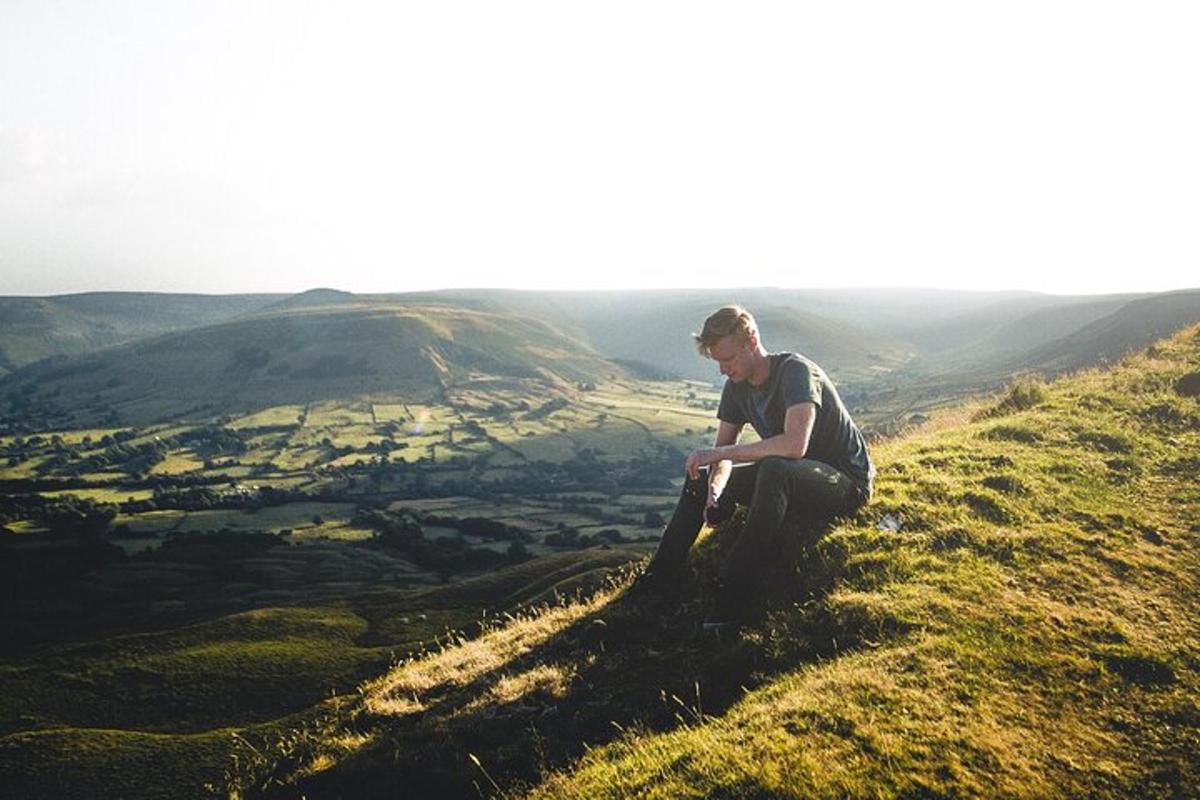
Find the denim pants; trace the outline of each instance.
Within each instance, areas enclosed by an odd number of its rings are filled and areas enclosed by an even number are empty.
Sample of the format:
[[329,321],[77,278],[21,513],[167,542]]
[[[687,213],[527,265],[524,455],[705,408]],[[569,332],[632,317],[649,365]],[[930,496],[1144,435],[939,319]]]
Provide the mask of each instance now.
[[[834,517],[853,512],[868,500],[870,491],[834,467],[816,460],[769,457],[758,462],[734,466],[719,501],[718,519],[729,518],[736,505],[748,506],[744,529],[727,553],[720,574],[720,582],[730,594],[746,591],[764,578],[783,552],[783,532],[796,527],[815,538],[822,525]],[[675,510],[649,566],[649,573],[667,576],[680,573],[686,564],[687,554],[703,526],[708,484],[708,469],[703,468],[698,479],[687,479]]]

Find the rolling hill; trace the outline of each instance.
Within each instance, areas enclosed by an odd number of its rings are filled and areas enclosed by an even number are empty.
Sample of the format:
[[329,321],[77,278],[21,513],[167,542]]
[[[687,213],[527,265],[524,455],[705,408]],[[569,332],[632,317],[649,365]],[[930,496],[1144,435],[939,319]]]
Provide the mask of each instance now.
[[429,298],[529,315],[548,320],[610,358],[643,363],[663,374],[704,381],[721,381],[714,364],[698,357],[690,335],[716,307],[738,301],[754,310],[767,347],[772,350],[798,350],[820,362],[840,381],[861,382],[905,363],[913,353],[904,343],[867,330],[850,321],[812,311],[812,300],[803,292],[754,289],[732,289],[728,291],[701,290],[629,292],[523,292],[479,291],[440,292]]
[[675,797],[1190,797],[1200,789],[1200,579],[1200,492],[1195,481],[1200,437],[1200,328],[1193,327],[1107,370],[1084,372],[1040,390],[966,408],[932,428],[878,448],[879,481],[874,502],[827,533],[795,573],[785,570],[770,583],[767,616],[729,639],[705,639],[692,633],[704,610],[721,552],[742,525],[739,516],[701,541],[680,592],[656,603],[631,595],[625,578],[566,606],[500,623],[380,674],[319,724],[255,746],[266,757],[237,777],[238,790],[265,797],[392,797],[398,785],[421,796],[570,798]]
[[339,303],[333,306],[306,304],[116,346],[79,356],[44,360],[5,377],[0,387],[21,402],[38,406],[43,414],[81,423],[112,418],[124,423],[223,415],[285,403],[301,403],[371,394],[401,396],[417,402],[437,398],[445,387],[480,377],[529,384],[542,393],[584,382],[626,377],[625,370],[540,321],[443,306],[416,307],[363,302]]
[[1129,301],[1111,312],[1070,333],[1008,361],[1008,365],[1018,364],[1052,374],[1076,369],[1093,364],[1117,360],[1131,351],[1143,348],[1152,342],[1200,319],[1200,291],[1193,290],[1158,294]]
[[1200,319],[1196,290],[1146,295],[1057,296],[1017,292],[956,292],[925,290],[794,290],[743,288],[724,290],[570,292],[461,290],[385,295],[359,295],[323,288],[288,296],[196,296],[110,293],[49,298],[0,299],[0,369],[20,373],[0,382],[11,420],[41,408],[37,422],[51,423],[54,413],[74,413],[61,420],[143,421],[179,414],[219,416],[278,401],[299,403],[383,391],[426,400],[452,375],[491,375],[499,380],[597,381],[611,375],[721,382],[713,364],[697,356],[689,336],[716,306],[737,300],[756,312],[769,350],[799,350],[819,362],[836,378],[844,398],[863,422],[888,431],[945,403],[981,391],[992,391],[1020,372],[1055,374],[1109,360]]
[[0,297],[0,375],[44,358],[85,353],[108,346],[174,331],[213,324],[264,308],[282,297],[277,295],[195,295],[119,292],[97,292],[49,297]]

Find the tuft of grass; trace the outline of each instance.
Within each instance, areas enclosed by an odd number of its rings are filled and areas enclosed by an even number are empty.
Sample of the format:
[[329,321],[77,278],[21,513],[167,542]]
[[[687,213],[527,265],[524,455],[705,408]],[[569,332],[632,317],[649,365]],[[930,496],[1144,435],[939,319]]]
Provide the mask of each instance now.
[[1117,434],[1100,431],[1085,431],[1078,434],[1076,439],[1079,443],[1099,451],[1109,453],[1129,453],[1133,451],[1133,446],[1127,437]]
[[980,436],[984,438],[999,441],[1008,441],[1026,444],[1033,444],[1042,441],[1042,434],[1030,427],[1010,424],[1006,425],[998,425],[980,432]]
[[1034,408],[1046,401],[1048,395],[1046,385],[1039,377],[1025,377],[1012,382],[1003,397],[998,403],[977,412],[972,421],[977,421],[1001,416]]

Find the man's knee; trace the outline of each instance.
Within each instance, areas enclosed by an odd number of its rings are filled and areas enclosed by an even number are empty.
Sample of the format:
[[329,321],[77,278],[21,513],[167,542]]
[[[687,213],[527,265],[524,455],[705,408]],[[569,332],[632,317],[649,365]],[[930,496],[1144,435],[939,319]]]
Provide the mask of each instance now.
[[783,481],[794,466],[793,460],[778,456],[770,456],[759,461],[756,485],[761,486],[765,484],[777,484]]

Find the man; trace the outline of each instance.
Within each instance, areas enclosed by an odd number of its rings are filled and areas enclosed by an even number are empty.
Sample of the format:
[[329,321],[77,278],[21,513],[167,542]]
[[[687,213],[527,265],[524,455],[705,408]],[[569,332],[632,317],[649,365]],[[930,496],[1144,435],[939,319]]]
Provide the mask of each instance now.
[[[645,578],[651,586],[675,584],[683,572],[689,550],[705,521],[714,524],[730,516],[736,503],[748,506],[744,531],[731,547],[721,568],[712,623],[734,622],[752,613],[753,588],[779,558],[784,531],[799,523],[810,532],[836,515],[854,512],[870,498],[875,471],[864,438],[844,406],[832,382],[818,365],[795,352],[768,353],[762,344],[754,318],[742,306],[725,306],[708,317],[695,339],[700,354],[716,361],[726,380],[717,414],[719,425],[714,447],[695,450],[685,460],[687,481]],[[738,445],[739,434],[748,422],[760,436],[759,442]]]

